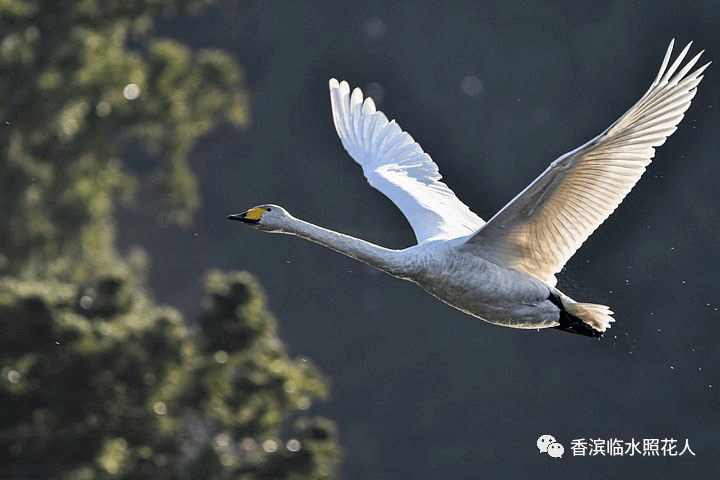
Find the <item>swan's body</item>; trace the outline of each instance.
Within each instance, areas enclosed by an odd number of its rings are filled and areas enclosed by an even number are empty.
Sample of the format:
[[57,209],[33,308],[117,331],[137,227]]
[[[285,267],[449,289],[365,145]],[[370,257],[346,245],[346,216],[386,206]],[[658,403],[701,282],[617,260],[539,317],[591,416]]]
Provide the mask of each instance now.
[[442,182],[436,165],[410,135],[375,109],[374,102],[357,88],[351,93],[348,83],[330,79],[331,102],[334,122],[345,149],[360,164],[369,183],[390,198],[406,216],[419,240],[417,245],[401,250],[392,250],[299,220],[277,205],[263,205],[229,217],[265,231],[292,234],[315,242],[376,267],[394,276],[414,282],[439,299],[469,314],[494,324],[517,328],[556,328],[590,336],[600,336],[613,321],[610,309],[604,305],[577,303],[555,288],[555,275],[586,239],[615,209],[638,180],[654,155],[654,148],[662,144],[675,129],[690,104],[707,64],[690,73],[702,51],[678,71],[690,44],[668,68],[673,45],[671,41],[657,77],[643,97],[605,132],[581,147],[555,160],[545,172],[486,223],[476,215]]

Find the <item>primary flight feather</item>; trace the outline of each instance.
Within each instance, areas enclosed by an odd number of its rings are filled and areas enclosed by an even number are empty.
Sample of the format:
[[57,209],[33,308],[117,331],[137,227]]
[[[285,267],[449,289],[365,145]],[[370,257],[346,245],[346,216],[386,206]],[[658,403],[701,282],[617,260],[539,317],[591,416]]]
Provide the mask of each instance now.
[[367,182],[392,200],[410,222],[419,243],[434,239],[448,239],[470,234],[485,223],[455,196],[447,185],[440,181],[441,177],[437,166],[408,133],[403,131],[394,120],[389,122],[382,112],[377,111],[371,98],[364,99],[361,90],[357,88],[351,93],[347,82],[338,83],[335,78],[329,81],[331,104],[334,123],[345,150],[362,166]]
[[418,244],[401,250],[392,250],[302,221],[276,205],[263,205],[229,217],[264,231],[291,234],[316,242],[376,267],[394,276],[415,282],[437,298],[469,314],[494,324],[518,328],[554,328],[590,336],[601,336],[613,320],[610,309],[603,305],[576,302],[555,288],[555,275],[588,237],[617,207],[639,179],[660,145],[674,132],[688,107],[709,63],[693,70],[703,51],[682,65],[690,47],[689,43],[670,66],[674,41],[671,41],[656,78],[638,102],[605,131],[584,145],[558,158],[534,181],[486,223],[463,203],[441,179],[438,167],[411,136],[377,109],[371,98],[365,98],[358,87],[351,92],[348,82],[329,81],[333,122],[344,147],[361,168],[370,185],[382,192],[401,210],[413,228]]

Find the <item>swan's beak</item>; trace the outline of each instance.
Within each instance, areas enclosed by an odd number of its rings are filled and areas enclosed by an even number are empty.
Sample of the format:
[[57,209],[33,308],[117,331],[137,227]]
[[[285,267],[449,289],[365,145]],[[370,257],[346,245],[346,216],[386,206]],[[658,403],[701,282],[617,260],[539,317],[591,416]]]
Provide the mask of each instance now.
[[265,210],[261,208],[254,208],[242,213],[230,215],[227,218],[231,220],[235,220],[250,224],[255,224],[259,223],[261,217]]

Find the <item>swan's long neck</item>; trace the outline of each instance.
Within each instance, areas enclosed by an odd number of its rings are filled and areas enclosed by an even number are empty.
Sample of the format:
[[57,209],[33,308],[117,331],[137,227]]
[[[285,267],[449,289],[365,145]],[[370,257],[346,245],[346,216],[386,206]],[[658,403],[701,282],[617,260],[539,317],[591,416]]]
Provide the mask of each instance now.
[[296,218],[292,217],[283,230],[283,233],[292,234],[319,244],[396,276],[403,276],[404,270],[401,258],[401,251],[385,248],[363,240],[327,229]]

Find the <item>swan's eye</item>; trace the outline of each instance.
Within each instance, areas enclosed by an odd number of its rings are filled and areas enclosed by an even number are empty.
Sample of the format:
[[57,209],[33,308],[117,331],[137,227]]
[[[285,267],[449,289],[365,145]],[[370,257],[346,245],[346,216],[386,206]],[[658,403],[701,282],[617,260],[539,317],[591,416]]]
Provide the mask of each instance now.
[[269,212],[273,210],[272,209],[271,207],[267,207],[266,210],[267,211]]

